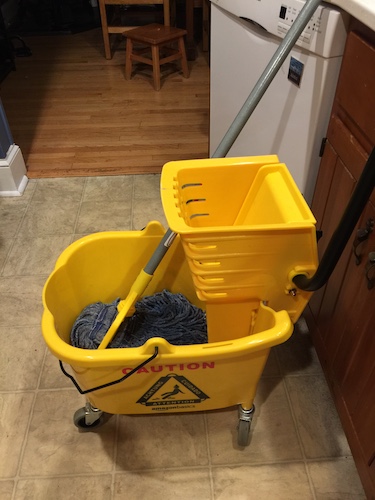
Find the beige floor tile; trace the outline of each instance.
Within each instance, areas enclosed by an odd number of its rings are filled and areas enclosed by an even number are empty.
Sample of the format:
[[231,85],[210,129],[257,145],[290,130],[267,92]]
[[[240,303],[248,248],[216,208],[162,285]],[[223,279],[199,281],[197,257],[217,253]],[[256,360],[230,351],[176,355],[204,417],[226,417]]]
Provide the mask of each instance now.
[[5,263],[6,259],[14,240],[13,238],[5,238],[2,236],[0,236],[0,275],[2,274],[2,270]]
[[0,231],[1,239],[8,239],[12,238],[16,235],[22,220],[26,212],[27,208],[26,204],[20,205],[12,204],[14,205],[5,205],[0,197]]
[[133,229],[138,230],[143,228],[151,221],[157,221],[161,223],[165,229],[168,225],[161,204],[160,200],[158,198],[150,199],[144,200],[139,200],[135,199],[133,205],[133,210],[132,225]]
[[350,456],[349,458],[326,461],[308,463],[308,469],[313,485],[315,492],[316,500],[365,500],[366,496],[361,483],[353,460]]
[[110,202],[114,201],[125,202],[128,204],[129,200],[132,200],[133,192],[134,176],[130,175],[125,175],[123,176],[112,176],[94,177],[88,178],[86,184],[83,196],[83,201],[106,201]]
[[86,234],[103,231],[118,230],[129,230],[131,227],[130,215],[131,217],[131,200],[123,201],[104,201],[100,200],[94,201],[86,201],[82,202],[76,228],[76,233],[84,233]]
[[260,381],[255,401],[255,413],[251,428],[251,438],[249,446],[242,448],[237,445],[237,427],[238,421],[237,408],[214,412],[207,414],[209,442],[212,464],[221,464],[257,463],[267,461],[280,461],[301,459],[302,455],[284,387],[280,379],[265,378]]
[[0,481],[0,498],[3,500],[12,500],[13,491],[14,487],[14,482],[12,481]]
[[112,479],[112,475],[97,475],[95,476],[67,477],[61,478],[35,479],[20,480],[17,485],[14,500],[68,500],[78,498],[81,500],[111,500],[112,496],[111,487]]
[[39,389],[57,389],[72,388],[73,384],[61,371],[58,359],[48,350],[45,357],[40,380],[39,385]]
[[8,197],[4,197],[0,196],[0,210],[6,210],[9,208],[17,208],[18,210],[26,208],[32,198],[33,192],[35,190],[36,184],[34,184],[34,189],[29,190],[27,186],[25,193],[21,196]]
[[0,277],[0,326],[25,326],[40,325],[43,309],[41,300],[43,288],[46,278],[38,276],[20,276],[16,279],[13,277]]
[[279,362],[282,373],[288,376],[306,374],[322,374],[322,369],[315,350],[312,343],[310,333],[302,331],[296,325],[294,333],[288,341],[276,347],[275,349]]
[[204,415],[199,413],[191,413],[189,414],[151,415],[124,416],[120,417],[120,430],[118,442],[117,470],[127,471],[132,470],[157,469],[172,467],[178,467],[203,466],[208,464],[208,458]]
[[58,198],[56,199],[49,199],[45,201],[34,201],[33,199],[28,208],[19,230],[18,234],[24,237],[31,237],[51,235],[72,235],[74,232],[80,202],[71,200],[68,201]]
[[112,468],[115,436],[115,419],[110,420],[94,432],[79,432],[73,424],[73,416],[75,411],[84,405],[84,398],[75,390],[61,390],[59,391],[47,391],[38,393],[32,417],[20,473],[21,477],[30,476],[44,476],[51,475],[56,476],[70,474],[101,473],[110,472]]
[[32,202],[62,201],[68,205],[74,202],[81,202],[83,191],[86,180],[85,178],[53,178],[49,179],[38,179],[34,194],[32,198]]
[[323,375],[315,375],[313,376],[287,377],[286,382],[287,387],[291,400],[304,450],[307,458],[313,458],[336,457],[350,455],[351,453],[329,390]]
[[140,175],[134,176],[134,199],[137,200],[161,199],[160,196],[160,174],[152,174],[148,175]]
[[208,469],[191,469],[187,468],[183,470],[167,470],[140,472],[133,472],[117,474],[115,479],[114,500],[136,500],[140,499],[145,500],[209,500],[211,497],[211,487]]
[[30,413],[34,398],[34,393],[2,393],[0,396],[0,478],[10,478],[16,475],[23,443],[29,419]]
[[133,213],[132,227],[137,230],[142,229],[149,222],[155,220],[159,221],[166,229],[168,226],[162,206],[160,192],[160,174],[153,175],[134,176],[134,190]]
[[37,386],[46,347],[40,332],[40,326],[36,326],[25,327],[0,326],[1,353],[0,362],[0,391],[35,390]]
[[76,233],[74,234],[72,239],[72,243],[77,241],[78,240],[82,238],[90,235],[94,233],[90,232],[87,232],[89,233],[82,233],[80,234]]
[[213,469],[214,500],[228,500],[232,499],[241,500],[268,500],[272,499],[283,500],[306,500],[314,498],[310,489],[309,483],[304,464],[302,463],[293,463],[289,464],[265,465],[233,467],[229,467]]
[[61,253],[71,242],[71,235],[49,235],[49,236],[30,238],[31,237],[21,238],[16,238],[15,243],[9,255],[3,271],[3,276],[36,275],[49,275],[52,271],[56,261]]
[[271,349],[268,359],[263,371],[262,376],[263,377],[275,377],[280,376],[280,370],[277,358],[275,349]]

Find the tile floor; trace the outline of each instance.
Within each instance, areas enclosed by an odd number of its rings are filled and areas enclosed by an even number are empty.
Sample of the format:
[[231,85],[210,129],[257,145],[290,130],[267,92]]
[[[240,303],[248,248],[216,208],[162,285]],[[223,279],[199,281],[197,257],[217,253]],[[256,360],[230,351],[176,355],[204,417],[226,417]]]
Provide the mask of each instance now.
[[147,175],[93,178],[43,179],[29,182],[24,196],[17,198],[0,198],[0,326],[1,346],[0,387],[0,500],[54,500],[76,498],[95,500],[182,499],[210,500],[251,499],[365,499],[350,451],[308,334],[301,323],[290,340],[272,351],[258,389],[250,446],[241,450],[236,444],[237,409],[233,408],[205,413],[140,416],[115,415],[102,427],[91,433],[80,433],[72,423],[73,413],[84,404],[84,399],[60,372],[57,361],[46,348],[40,333],[42,288],[59,254],[78,236],[97,231],[139,229],[152,219],[165,223],[159,196],[159,176]]

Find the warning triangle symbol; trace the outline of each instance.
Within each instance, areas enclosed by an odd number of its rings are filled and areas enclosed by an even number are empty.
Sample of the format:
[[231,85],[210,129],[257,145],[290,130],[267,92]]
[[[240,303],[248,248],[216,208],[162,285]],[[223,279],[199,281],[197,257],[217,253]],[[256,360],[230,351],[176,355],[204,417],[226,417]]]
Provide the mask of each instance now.
[[169,375],[161,378],[136,402],[149,406],[164,406],[190,404],[194,404],[199,403],[209,398],[209,397],[185,377],[174,374]]

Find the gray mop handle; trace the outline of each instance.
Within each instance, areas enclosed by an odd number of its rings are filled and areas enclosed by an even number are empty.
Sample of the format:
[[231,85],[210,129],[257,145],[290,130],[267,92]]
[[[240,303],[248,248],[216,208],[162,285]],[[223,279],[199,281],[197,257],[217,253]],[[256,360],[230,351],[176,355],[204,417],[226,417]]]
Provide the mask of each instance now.
[[[284,38],[264,71],[228,130],[213,155],[214,158],[225,157],[248,120],[284,61],[320,3],[320,0],[307,0],[300,13]],[[176,235],[171,229],[168,229],[144,269],[147,274],[152,275],[173,242]]]
[[240,133],[256,107],[278,71],[314,13],[321,0],[307,0],[304,6],[284,38],[264,71],[223,138],[212,156],[215,158],[225,157]]
[[150,275],[153,275],[156,269],[164,256],[175,239],[176,235],[169,227],[153,253],[148,262],[144,268],[144,272]]

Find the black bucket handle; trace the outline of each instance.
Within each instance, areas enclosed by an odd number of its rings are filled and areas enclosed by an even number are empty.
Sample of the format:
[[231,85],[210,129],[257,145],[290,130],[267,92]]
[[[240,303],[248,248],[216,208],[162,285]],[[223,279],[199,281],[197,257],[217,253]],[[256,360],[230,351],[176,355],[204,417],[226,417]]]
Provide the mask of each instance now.
[[340,257],[368,201],[375,186],[375,146],[368,159],[338,226],[332,236],[330,241],[314,275],[310,278],[303,274],[296,275],[293,279],[294,284],[301,290],[313,292],[324,286],[328,280],[337,264]]
[[138,365],[129,372],[119,379],[87,390],[82,390],[73,376],[66,371],[61,360],[59,360],[60,368],[64,375],[72,381],[74,385],[77,389],[79,393],[83,395],[102,389],[118,384],[122,382],[138,371],[139,369],[143,367],[157,357],[158,353],[158,348],[156,345],[153,355],[140,364]]

